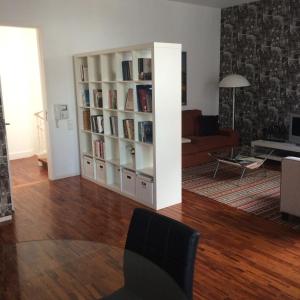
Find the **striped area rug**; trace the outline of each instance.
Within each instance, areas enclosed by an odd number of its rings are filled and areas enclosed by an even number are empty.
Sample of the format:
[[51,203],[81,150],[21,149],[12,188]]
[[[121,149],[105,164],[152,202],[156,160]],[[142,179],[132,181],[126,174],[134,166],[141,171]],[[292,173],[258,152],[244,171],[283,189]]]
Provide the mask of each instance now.
[[291,218],[288,222],[281,220],[280,209],[280,172],[273,170],[264,170],[263,168],[247,173],[243,179],[239,181],[241,170],[236,167],[221,165],[218,174],[214,180],[213,175],[217,163],[213,162],[211,163],[183,170],[183,188],[198,194],[228,205],[242,210],[288,226],[295,229],[300,230],[300,218]]

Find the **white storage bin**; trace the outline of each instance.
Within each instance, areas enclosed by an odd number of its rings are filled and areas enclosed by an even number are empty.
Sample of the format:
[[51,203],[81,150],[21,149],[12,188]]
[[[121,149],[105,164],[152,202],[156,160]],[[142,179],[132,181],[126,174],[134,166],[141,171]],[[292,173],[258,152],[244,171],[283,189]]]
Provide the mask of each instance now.
[[122,191],[133,196],[135,196],[136,192],[136,175],[134,172],[124,169],[122,175]]
[[94,179],[94,163],[92,158],[88,157],[84,156],[86,157],[83,157],[83,171],[85,176],[89,178]]
[[146,205],[153,207],[153,178],[148,177],[140,175],[138,175],[136,179],[136,195],[137,201],[138,201]]
[[96,179],[98,182],[105,183],[106,173],[106,169],[105,162],[101,161],[96,161]]

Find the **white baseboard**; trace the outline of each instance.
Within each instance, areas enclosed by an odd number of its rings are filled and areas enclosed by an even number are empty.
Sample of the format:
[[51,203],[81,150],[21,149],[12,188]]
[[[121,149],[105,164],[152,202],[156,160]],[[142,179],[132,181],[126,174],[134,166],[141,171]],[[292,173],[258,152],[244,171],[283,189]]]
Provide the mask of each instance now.
[[8,215],[10,216],[0,217],[0,224],[2,222],[6,222],[12,220],[12,215]]
[[75,173],[70,173],[62,175],[60,175],[56,176],[56,175],[50,178],[49,176],[49,180],[53,181],[56,180],[62,179],[70,177],[79,176],[80,174],[80,172],[73,172]]
[[9,153],[9,160],[13,160],[25,158],[31,157],[35,155],[34,151],[32,150],[27,151],[21,152]]

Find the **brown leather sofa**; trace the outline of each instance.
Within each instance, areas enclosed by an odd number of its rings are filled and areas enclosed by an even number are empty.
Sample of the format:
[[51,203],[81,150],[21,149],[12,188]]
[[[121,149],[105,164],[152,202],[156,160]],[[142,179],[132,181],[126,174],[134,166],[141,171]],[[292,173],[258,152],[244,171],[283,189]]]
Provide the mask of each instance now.
[[201,135],[201,124],[200,122],[202,114],[200,110],[187,110],[182,112],[182,135],[183,137],[191,139],[191,143],[182,143],[182,164],[183,168],[199,165],[212,160],[212,158],[207,154],[211,151],[238,145],[239,143],[239,134],[231,129],[220,129],[216,135],[205,136]]

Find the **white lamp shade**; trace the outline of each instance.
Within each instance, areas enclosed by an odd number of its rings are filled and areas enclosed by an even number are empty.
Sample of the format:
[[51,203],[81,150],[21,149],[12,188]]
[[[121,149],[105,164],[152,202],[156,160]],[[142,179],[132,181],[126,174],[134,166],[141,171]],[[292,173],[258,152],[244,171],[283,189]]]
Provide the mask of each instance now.
[[219,83],[219,87],[226,88],[235,88],[251,86],[248,80],[244,77],[240,75],[236,74],[231,74],[233,75],[229,75],[222,79],[223,80]]

